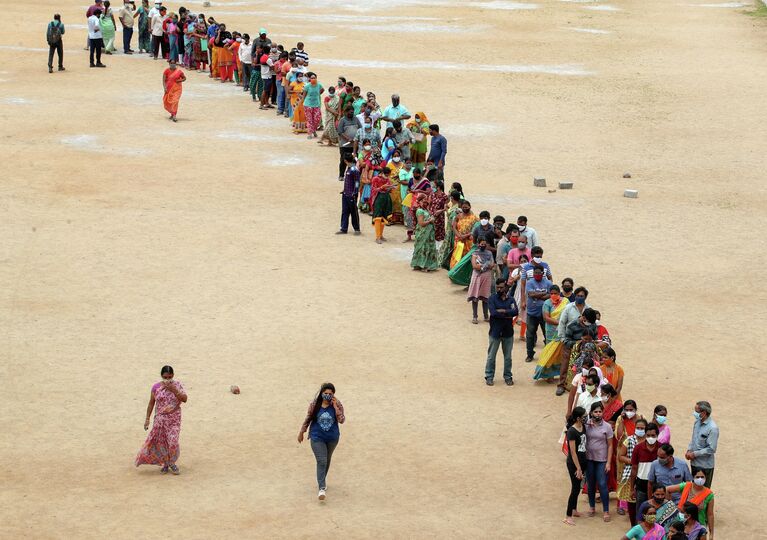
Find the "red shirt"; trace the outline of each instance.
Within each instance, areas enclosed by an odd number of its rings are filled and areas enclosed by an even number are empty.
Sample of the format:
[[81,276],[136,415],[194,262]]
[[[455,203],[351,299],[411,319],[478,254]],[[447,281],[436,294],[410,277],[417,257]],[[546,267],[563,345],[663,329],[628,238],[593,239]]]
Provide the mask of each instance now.
[[103,5],[95,4],[91,6],[87,9],[86,16],[89,17],[93,15],[94,15],[95,10],[98,9],[102,10],[102,14],[104,11]]

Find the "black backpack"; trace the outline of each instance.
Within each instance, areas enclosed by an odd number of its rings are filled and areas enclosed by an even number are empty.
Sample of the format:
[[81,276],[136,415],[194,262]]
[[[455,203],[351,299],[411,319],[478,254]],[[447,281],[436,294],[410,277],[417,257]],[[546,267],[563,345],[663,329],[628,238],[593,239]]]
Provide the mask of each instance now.
[[54,45],[58,44],[61,40],[61,32],[59,24],[52,24],[51,27],[48,42],[50,45]]

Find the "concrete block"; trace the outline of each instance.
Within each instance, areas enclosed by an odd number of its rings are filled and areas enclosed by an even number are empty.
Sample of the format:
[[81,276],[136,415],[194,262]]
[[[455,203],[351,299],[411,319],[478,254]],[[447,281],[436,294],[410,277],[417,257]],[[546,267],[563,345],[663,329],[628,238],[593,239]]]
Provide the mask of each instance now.
[[546,179],[542,177],[534,177],[534,186],[537,187],[546,187]]
[[629,198],[638,198],[638,192],[639,191],[635,190],[628,189],[624,191],[624,197]]
[[573,182],[559,182],[559,186],[558,184],[559,189],[565,190],[569,189],[573,189]]

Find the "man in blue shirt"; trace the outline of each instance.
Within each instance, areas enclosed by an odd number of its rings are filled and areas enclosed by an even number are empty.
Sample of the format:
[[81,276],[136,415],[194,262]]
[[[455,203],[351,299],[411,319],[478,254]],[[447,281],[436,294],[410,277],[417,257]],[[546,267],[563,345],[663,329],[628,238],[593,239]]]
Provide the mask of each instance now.
[[427,160],[433,162],[437,168],[437,179],[444,181],[444,169],[447,151],[447,141],[445,137],[441,135],[439,131],[440,129],[436,123],[429,126],[431,138],[432,136],[430,150]]
[[693,475],[700,471],[704,472],[706,479],[705,486],[710,488],[712,483],[715,464],[715,454],[717,450],[719,433],[719,428],[711,417],[712,410],[711,405],[708,401],[698,401],[695,406],[693,414],[696,420],[693,427],[692,438],[685,456],[690,462]]
[[400,104],[400,96],[394,93],[391,97],[392,105],[387,107],[383,112],[382,120],[387,121],[387,127],[394,127],[393,122],[406,120],[412,118],[407,108]]
[[[658,487],[667,487],[673,485],[678,485],[683,482],[692,482],[692,477],[686,462],[682,459],[674,457],[674,448],[670,444],[666,443],[660,446],[657,451],[657,459],[651,464],[648,476],[648,493],[652,493]],[[674,492],[671,496],[675,504],[678,504],[681,497],[681,492]]]
[[526,339],[527,353],[526,362],[532,362],[534,355],[534,349],[537,339],[537,332],[539,327],[545,329],[542,313],[543,304],[549,297],[549,292],[552,282],[544,277],[544,271],[543,267],[539,266],[534,268],[533,273],[533,279],[527,280],[523,293],[526,299],[527,319],[527,328]]
[[489,302],[490,319],[489,344],[485,372],[485,378],[487,386],[492,386],[495,373],[496,359],[499,346],[502,347],[504,358],[504,367],[503,376],[507,385],[513,385],[511,366],[511,356],[514,336],[513,321],[519,312],[513,296],[508,295],[508,286],[505,280],[499,278],[496,282],[496,293],[490,296]]

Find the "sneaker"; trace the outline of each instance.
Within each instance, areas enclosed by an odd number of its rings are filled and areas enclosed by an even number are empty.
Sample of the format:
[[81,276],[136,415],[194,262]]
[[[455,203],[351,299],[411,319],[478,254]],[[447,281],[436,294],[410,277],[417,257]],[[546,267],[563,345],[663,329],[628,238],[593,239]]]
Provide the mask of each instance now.
[[337,235],[347,234],[347,231],[341,230],[337,231],[334,233]]
[[318,500],[323,501],[325,500],[326,496],[326,490],[324,489],[320,489],[318,495]]
[[486,381],[486,385],[489,386],[494,386],[494,382],[492,378],[487,378]]
[[475,317],[471,320],[472,324],[478,324],[478,319]]
[[558,386],[555,393],[557,395],[555,396],[560,396],[564,394],[565,392],[565,388],[560,386]]
[[65,68],[62,66],[58,68],[58,71],[65,71]]
[[163,466],[160,471],[163,475],[164,474],[168,473],[169,469],[170,468],[166,465],[167,466]]
[[507,386],[512,386],[514,385],[513,378],[508,378],[510,379],[505,379],[505,382]]
[[354,235],[361,235],[361,231],[359,230],[355,230],[354,233]]
[[170,466],[170,470],[173,475],[179,475],[180,473],[180,471],[176,465],[175,464]]

